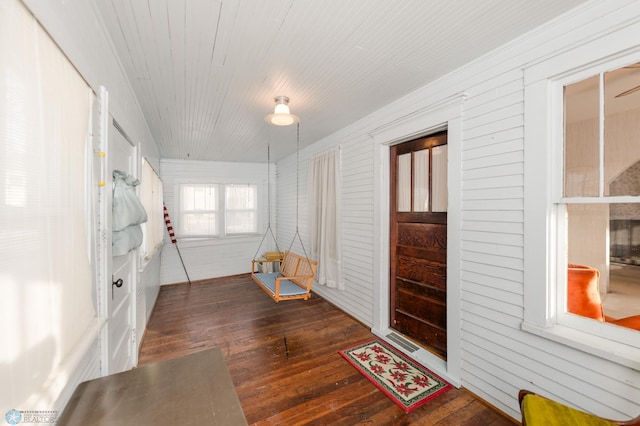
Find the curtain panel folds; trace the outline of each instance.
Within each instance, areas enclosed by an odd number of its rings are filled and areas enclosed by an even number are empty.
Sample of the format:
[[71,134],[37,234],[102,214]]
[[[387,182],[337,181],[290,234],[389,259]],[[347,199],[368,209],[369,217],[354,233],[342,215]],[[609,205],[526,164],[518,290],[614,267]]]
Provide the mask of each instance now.
[[308,182],[311,252],[311,257],[318,261],[318,268],[316,276],[318,283],[333,288],[344,290],[344,283],[342,275],[342,234],[341,213],[340,209],[341,197],[340,148],[336,147],[312,157],[309,162]]

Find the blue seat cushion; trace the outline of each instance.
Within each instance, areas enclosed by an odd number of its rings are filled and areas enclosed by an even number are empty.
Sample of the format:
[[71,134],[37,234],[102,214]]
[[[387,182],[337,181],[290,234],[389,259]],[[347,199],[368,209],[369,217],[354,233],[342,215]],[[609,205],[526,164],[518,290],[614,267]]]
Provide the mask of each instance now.
[[[279,296],[289,296],[302,295],[307,293],[306,290],[297,285],[289,280],[280,280],[280,289]],[[279,273],[256,273],[255,275],[264,286],[267,287],[275,296],[276,278],[284,277]]]

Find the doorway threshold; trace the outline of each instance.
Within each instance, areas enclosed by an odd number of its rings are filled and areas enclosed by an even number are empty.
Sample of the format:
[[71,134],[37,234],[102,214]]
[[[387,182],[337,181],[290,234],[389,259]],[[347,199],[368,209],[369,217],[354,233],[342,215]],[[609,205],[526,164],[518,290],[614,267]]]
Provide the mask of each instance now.
[[403,353],[403,354],[421,364],[457,388],[461,386],[460,380],[449,374],[447,367],[447,362],[421,347],[417,345],[396,331],[389,328],[381,329],[371,328],[372,333]]

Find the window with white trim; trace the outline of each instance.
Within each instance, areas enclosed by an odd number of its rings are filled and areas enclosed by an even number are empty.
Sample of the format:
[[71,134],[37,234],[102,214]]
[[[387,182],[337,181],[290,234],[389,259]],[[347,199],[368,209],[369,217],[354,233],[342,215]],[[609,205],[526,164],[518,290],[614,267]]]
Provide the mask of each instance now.
[[190,183],[179,185],[179,214],[178,237],[221,237],[247,235],[258,234],[258,218],[259,214],[258,185],[254,184],[204,183]]
[[[523,329],[635,368],[640,365],[630,351],[640,348],[637,331],[625,324],[616,324],[604,317],[632,317],[640,313],[631,311],[612,315],[605,312],[601,319],[595,320],[588,314],[570,312],[568,265],[577,264],[598,270],[601,299],[607,297],[613,269],[629,268],[633,279],[640,279],[640,273],[637,265],[638,229],[635,225],[640,204],[637,169],[640,153],[640,90],[618,96],[640,83],[632,84],[629,74],[640,80],[636,66],[640,58],[640,50],[602,57],[602,52],[586,47],[580,54],[571,51],[525,69],[525,234],[524,315]],[[620,43],[627,39],[617,35],[611,35]],[[601,43],[605,47],[618,46],[614,43]]]
[[163,211],[163,188],[161,179],[148,161],[144,158],[142,170],[142,177],[140,185],[140,199],[147,213],[148,221],[142,224],[143,238],[141,249],[142,264],[149,261],[161,247],[163,243],[164,222]]
[[225,186],[225,227],[226,235],[234,235],[253,234],[257,233],[258,203],[257,192],[257,185],[243,185],[231,184]]
[[[640,310],[636,306],[640,305],[640,215],[640,98],[640,64],[631,64],[609,71],[604,71],[593,76],[564,86],[564,134],[562,188],[560,196],[555,200],[558,211],[558,234],[559,272],[563,265],[567,266],[566,286],[558,295],[558,311],[633,329],[640,326]],[[561,315],[558,320],[571,326],[578,325],[572,317]]]

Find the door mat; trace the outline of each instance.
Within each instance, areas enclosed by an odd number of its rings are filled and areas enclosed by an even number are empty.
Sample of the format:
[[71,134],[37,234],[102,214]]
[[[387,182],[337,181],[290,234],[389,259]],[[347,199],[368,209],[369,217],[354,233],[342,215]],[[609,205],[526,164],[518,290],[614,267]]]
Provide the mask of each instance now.
[[403,355],[394,348],[377,339],[373,339],[350,348],[338,351],[344,358],[394,402],[407,413],[412,411],[439,395],[451,389],[452,385],[446,382],[420,364]]

